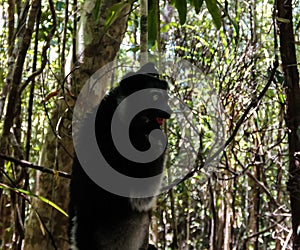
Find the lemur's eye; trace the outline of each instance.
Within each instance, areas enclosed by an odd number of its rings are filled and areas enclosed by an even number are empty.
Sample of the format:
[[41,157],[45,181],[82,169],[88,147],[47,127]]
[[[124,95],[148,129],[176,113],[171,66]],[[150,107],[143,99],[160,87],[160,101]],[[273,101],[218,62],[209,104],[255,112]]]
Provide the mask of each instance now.
[[153,101],[157,101],[159,99],[159,95],[157,94],[156,94],[152,96],[153,100]]

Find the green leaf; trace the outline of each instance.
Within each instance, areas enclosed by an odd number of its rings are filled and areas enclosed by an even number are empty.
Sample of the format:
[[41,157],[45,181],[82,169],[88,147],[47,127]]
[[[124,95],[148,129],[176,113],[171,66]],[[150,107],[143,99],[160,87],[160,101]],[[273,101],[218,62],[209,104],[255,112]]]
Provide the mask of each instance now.
[[23,193],[23,194],[38,198],[40,200],[46,203],[54,208],[60,212],[67,217],[69,217],[67,213],[61,208],[53,202],[46,198],[39,195],[37,195],[26,190],[11,187],[4,184],[0,183],[0,188],[7,190],[9,190],[13,191],[17,193]]
[[187,1],[185,0],[175,0],[175,6],[177,9],[179,14],[180,24],[182,25],[186,22],[187,10]]
[[131,5],[132,3],[136,1],[137,0],[133,0],[129,1],[126,1],[117,3],[112,6],[111,7],[108,11],[107,20],[106,18],[105,26],[106,30],[111,24],[113,24],[120,15],[124,9]]
[[56,9],[57,11],[61,11],[62,7],[62,2],[61,1],[57,1],[56,4]]
[[5,73],[4,75],[4,70],[1,66],[0,71],[0,85],[3,86],[5,79],[5,75],[4,77]]
[[219,28],[220,30],[221,24],[221,14],[220,10],[217,5],[217,1],[215,0],[205,0],[207,8],[212,17],[215,24],[218,30]]
[[300,126],[298,126],[296,132],[299,142],[300,140]]
[[285,103],[285,99],[284,95],[280,93],[279,96],[279,100],[281,104],[284,104]]
[[137,52],[140,50],[140,46],[135,46],[131,48],[126,51]]
[[203,0],[192,0],[192,4],[195,8],[196,15],[197,14],[199,13],[201,8],[203,4]]
[[93,16],[94,20],[97,20],[99,17],[101,4],[101,0],[96,0],[95,5],[93,11]]
[[290,23],[290,20],[288,19],[283,18],[279,17],[276,17],[276,20],[279,22],[286,23]]
[[154,45],[157,38],[158,24],[158,18],[157,1],[159,0],[148,0],[148,46],[151,47]]

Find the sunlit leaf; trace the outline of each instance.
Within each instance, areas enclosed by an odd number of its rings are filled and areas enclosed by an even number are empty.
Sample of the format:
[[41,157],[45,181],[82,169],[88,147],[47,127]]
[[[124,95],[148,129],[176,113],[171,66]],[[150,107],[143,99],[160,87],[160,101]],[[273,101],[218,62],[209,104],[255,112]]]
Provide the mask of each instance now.
[[288,19],[283,18],[279,17],[276,17],[277,21],[279,22],[286,23],[290,23],[290,20]]
[[35,197],[44,202],[48,204],[60,212],[67,217],[68,217],[68,214],[61,208],[56,204],[48,199],[42,196],[38,195],[37,195],[26,190],[21,189],[17,188],[10,187],[4,184],[0,183],[0,188],[7,190],[9,190],[13,191],[17,193],[22,193],[29,196]]

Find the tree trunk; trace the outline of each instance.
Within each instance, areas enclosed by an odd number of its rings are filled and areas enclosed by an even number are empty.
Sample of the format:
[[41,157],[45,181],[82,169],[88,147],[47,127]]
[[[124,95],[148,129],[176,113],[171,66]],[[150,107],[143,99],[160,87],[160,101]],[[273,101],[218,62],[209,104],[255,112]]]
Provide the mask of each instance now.
[[[96,0],[85,1],[82,12],[80,28],[78,36],[76,50],[77,59],[73,57],[76,69],[72,75],[70,92],[77,95],[83,85],[99,68],[110,62],[115,58],[127,27],[127,20],[130,7],[128,3],[115,22],[114,22],[107,28],[104,26],[108,10],[112,5],[122,1],[118,0],[101,0],[101,7],[97,7]],[[70,172],[73,158],[73,145],[71,134],[72,109],[74,104],[73,98],[65,93],[69,91],[65,91],[61,94],[64,98],[59,99],[55,110],[52,115],[51,122],[42,152],[40,165],[51,167],[56,170],[61,170],[66,172]],[[26,225],[25,245],[24,249],[27,250],[55,249],[64,250],[69,248],[67,232],[68,224],[68,218],[53,208],[35,200],[32,203],[32,207],[29,219]],[[69,180],[65,179],[60,179],[44,173],[37,175],[36,184],[36,193],[49,199],[58,205],[66,211],[68,210],[69,190]]]
[[149,55],[147,54],[148,48],[148,0],[140,0],[141,17],[140,21],[141,25],[140,40],[140,45],[141,59],[141,63],[140,61],[141,66],[145,64],[148,60],[147,56]]
[[288,189],[290,192],[290,197],[292,218],[293,238],[293,250],[300,250],[300,237],[299,233],[300,217],[300,140],[300,100],[299,77],[297,66],[293,27],[292,6],[292,0],[278,0],[277,3],[278,19],[277,17],[280,34],[280,49],[283,69],[285,77],[287,104],[287,113],[286,120],[289,133],[288,137],[289,149],[289,172],[290,176],[288,184]]

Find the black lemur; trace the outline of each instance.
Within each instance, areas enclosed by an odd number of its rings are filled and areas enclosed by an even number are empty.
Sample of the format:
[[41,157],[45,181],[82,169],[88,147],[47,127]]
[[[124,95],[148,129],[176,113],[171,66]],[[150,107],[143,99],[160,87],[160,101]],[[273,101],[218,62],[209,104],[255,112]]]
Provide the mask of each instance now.
[[[69,231],[72,250],[131,250],[148,249],[148,233],[150,221],[151,210],[155,202],[155,197],[141,198],[130,198],[117,195],[102,188],[91,180],[86,173],[75,153],[70,189],[70,224]],[[149,133],[155,129],[160,129],[164,119],[170,118],[171,109],[168,105],[168,96],[166,92],[168,85],[166,81],[159,79],[158,73],[153,64],[148,63],[135,73],[130,73],[123,78],[117,87],[110,91],[101,102],[96,113],[95,126],[95,134],[98,146],[102,154],[111,167],[124,175],[137,178],[151,177],[162,173],[164,161],[165,147],[161,151],[161,155],[151,162],[139,163],[128,159],[120,154],[114,144],[111,133],[111,124],[113,115],[120,103],[127,97],[140,90],[149,89],[149,95],[148,101],[161,105],[162,109],[152,108],[139,112],[132,120],[129,127],[129,136],[131,144],[139,151],[147,151],[151,145],[158,148],[162,146],[159,141],[152,145],[149,140]],[[132,107],[125,104],[120,117],[125,117]],[[84,124],[79,133],[79,138],[84,132]],[[160,183],[156,183],[154,189],[159,189]],[[138,193],[139,189],[132,191]],[[113,186],[114,180],[111,180]]]

